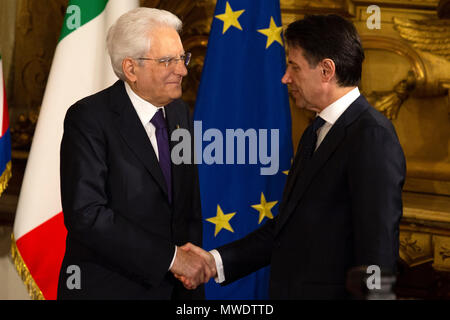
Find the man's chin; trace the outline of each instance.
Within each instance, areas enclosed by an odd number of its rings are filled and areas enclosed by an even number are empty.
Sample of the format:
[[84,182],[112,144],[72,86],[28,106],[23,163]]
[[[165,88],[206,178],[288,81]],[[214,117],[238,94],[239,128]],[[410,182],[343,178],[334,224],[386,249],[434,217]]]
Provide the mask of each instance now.
[[180,90],[172,92],[171,91],[170,98],[172,101],[178,99],[182,97],[182,91],[180,88]]
[[175,99],[178,99],[182,97],[182,91],[180,87],[180,90],[176,92],[173,92],[175,93],[171,96]]
[[307,106],[304,100],[298,99],[294,99],[295,103],[295,107],[298,109],[306,109],[307,107]]

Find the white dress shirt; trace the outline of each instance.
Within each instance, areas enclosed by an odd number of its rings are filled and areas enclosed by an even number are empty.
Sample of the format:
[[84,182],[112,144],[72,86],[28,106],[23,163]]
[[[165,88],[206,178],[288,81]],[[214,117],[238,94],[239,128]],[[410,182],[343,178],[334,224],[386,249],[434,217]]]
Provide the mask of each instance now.
[[[159,109],[162,108],[164,117],[165,117],[165,111],[164,107],[157,107],[153,105],[136,94],[126,82],[124,82],[126,91],[130,99],[132,104],[135,109],[140,120],[148,136],[159,162],[159,155],[156,134],[156,128],[150,121]],[[177,251],[177,247],[175,245],[175,252],[171,263],[168,270],[172,268],[176,255]]]
[[317,149],[331,128],[338,119],[345,111],[360,95],[358,87],[356,87],[324,109],[317,115],[321,117],[325,122],[323,126],[317,130],[317,134],[318,136],[315,151]]
[[[360,95],[358,87],[356,87],[340,98],[325,108],[317,115],[321,117],[325,122],[323,126],[319,128],[317,132],[318,136],[315,151],[317,149],[331,128],[338,119],[345,111]],[[221,283],[225,281],[224,269],[220,253],[214,249],[209,252],[213,255],[216,264],[217,276],[215,279],[215,283]]]
[[157,107],[153,105],[136,94],[125,81],[125,88],[128,95],[148,136],[156,155],[159,161],[158,146],[155,132],[156,128],[150,121],[159,109],[162,108],[164,116],[165,118],[165,112],[164,107]]

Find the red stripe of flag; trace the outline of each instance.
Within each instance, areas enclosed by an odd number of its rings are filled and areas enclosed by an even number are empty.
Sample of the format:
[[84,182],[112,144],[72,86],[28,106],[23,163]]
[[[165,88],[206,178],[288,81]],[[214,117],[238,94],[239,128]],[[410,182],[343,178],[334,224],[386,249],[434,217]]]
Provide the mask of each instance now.
[[3,136],[9,127],[9,117],[7,104],[6,95],[5,83],[3,79],[2,83],[3,81],[3,112],[2,129],[1,136]]
[[65,243],[67,231],[64,225],[63,213],[61,212],[45,222],[19,238],[16,242],[17,247],[22,257],[36,284],[43,294],[45,299],[50,300],[56,300],[57,296],[57,289],[59,274],[65,251]]

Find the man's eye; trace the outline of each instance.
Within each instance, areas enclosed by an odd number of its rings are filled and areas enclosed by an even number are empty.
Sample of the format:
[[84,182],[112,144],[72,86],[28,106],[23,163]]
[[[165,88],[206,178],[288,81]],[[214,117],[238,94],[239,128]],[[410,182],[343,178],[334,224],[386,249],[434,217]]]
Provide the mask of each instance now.
[[170,63],[173,59],[173,57],[169,57],[167,58],[163,58],[158,61],[161,63]]

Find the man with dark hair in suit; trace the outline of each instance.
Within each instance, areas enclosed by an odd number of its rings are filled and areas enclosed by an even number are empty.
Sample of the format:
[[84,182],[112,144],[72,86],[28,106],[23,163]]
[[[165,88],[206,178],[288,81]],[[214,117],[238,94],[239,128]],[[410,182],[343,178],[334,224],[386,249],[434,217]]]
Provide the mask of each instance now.
[[[194,164],[173,165],[170,155],[170,134],[177,128],[194,131],[186,104],[181,99],[181,82],[191,55],[184,50],[178,33],[181,29],[181,21],[174,15],[161,9],[139,8],[122,15],[109,31],[107,42],[113,68],[120,80],[109,88],[77,102],[67,112],[64,124],[64,134],[61,146],[61,192],[64,221],[68,231],[65,254],[60,273],[58,299],[151,299],[204,298],[203,286],[189,292],[173,277],[173,273],[191,278],[196,285],[203,283],[213,275],[205,261],[191,252],[179,250],[177,246],[189,242],[202,246],[202,227],[197,169]],[[81,273],[80,288],[67,287],[68,267],[76,265]]]
[[[384,272],[394,272],[396,268],[399,242],[399,222],[402,215],[402,190],[405,174],[405,159],[394,128],[388,120],[371,106],[358,90],[364,56],[359,36],[353,24],[338,15],[312,15],[290,24],[285,33],[288,49],[288,67],[281,81],[288,85],[298,107],[317,112],[314,121],[303,133],[285,188],[277,217],[244,238],[213,250],[209,253],[191,244],[187,244],[184,249],[202,254],[212,267],[217,264],[216,281],[224,285],[270,264],[270,298],[275,299],[342,299],[350,297],[345,285],[347,272],[354,266],[377,265]],[[189,289],[194,287],[187,277],[179,277]]]

